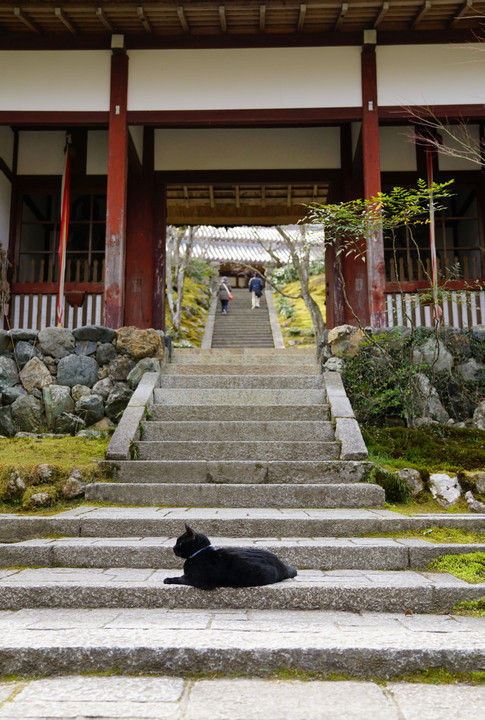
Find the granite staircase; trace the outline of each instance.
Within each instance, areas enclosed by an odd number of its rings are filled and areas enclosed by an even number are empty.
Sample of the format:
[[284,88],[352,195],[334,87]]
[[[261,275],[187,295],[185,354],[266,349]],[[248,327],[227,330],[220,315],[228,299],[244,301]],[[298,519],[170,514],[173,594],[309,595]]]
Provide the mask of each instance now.
[[[437,525],[483,529],[483,519],[472,515],[403,516],[383,508],[384,496],[381,487],[364,482],[369,470],[365,448],[338,374],[320,375],[311,350],[244,349],[178,350],[159,379],[133,451],[136,459],[116,460],[114,481],[87,486],[87,506],[50,516],[0,516],[0,649],[0,674],[24,673],[49,674],[118,668],[125,672],[243,672],[260,675],[281,668],[381,677],[435,665],[465,672],[485,665],[483,643],[470,631],[454,626],[442,635],[419,633],[419,619],[402,621],[406,613],[448,613],[458,601],[485,596],[485,587],[423,570],[428,561],[441,554],[483,550],[483,545],[432,544],[425,541],[368,536]],[[182,564],[172,551],[175,537],[183,532],[185,522],[208,535],[216,546],[239,544],[268,548],[299,569],[297,578],[266,587],[204,591],[184,586],[164,585],[162,580]],[[26,622],[23,642],[9,625],[15,612],[16,622]],[[83,626],[89,629],[85,639],[72,629]],[[362,630],[348,633],[348,626]]]
[[274,343],[265,294],[261,298],[261,307],[251,311],[251,295],[247,289],[234,289],[232,292],[233,298],[229,303],[227,315],[221,315],[219,303],[215,314],[211,348],[274,348]]

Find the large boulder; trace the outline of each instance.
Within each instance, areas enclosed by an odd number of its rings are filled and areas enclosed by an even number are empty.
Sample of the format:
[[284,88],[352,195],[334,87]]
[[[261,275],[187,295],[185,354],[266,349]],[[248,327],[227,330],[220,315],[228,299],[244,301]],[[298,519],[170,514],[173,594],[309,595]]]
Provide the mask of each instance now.
[[0,356],[0,392],[4,388],[13,386],[19,384],[19,376],[16,363],[13,359],[4,356]]
[[113,344],[111,343],[102,343],[97,346],[96,353],[96,359],[99,365],[105,365],[109,363],[116,358],[117,353]]
[[119,328],[116,332],[116,348],[117,352],[123,355],[127,355],[136,361],[146,357],[154,357],[163,358],[164,351],[164,347],[162,339],[158,332],[152,328],[148,329],[142,329],[132,326]]
[[328,342],[330,346],[332,354],[339,357],[354,357],[359,351],[361,345],[365,337],[363,331],[359,328],[347,324],[332,328],[328,334]]
[[40,331],[38,335],[38,341],[41,352],[45,355],[58,359],[66,357],[75,351],[75,340],[74,336],[70,330],[66,328],[48,327]]
[[69,434],[74,435],[83,430],[87,426],[84,420],[78,416],[72,413],[63,413],[56,419],[55,432],[61,434]]
[[104,404],[102,399],[99,395],[92,394],[81,397],[75,404],[75,413],[84,420],[87,426],[93,425],[104,417]]
[[9,343],[9,338],[8,331],[4,330],[5,329],[0,329],[0,353],[2,353],[6,351],[8,347]]
[[451,477],[445,473],[435,473],[430,475],[429,483],[430,489],[432,495],[442,507],[450,507],[458,502],[461,495],[461,488],[456,476]]
[[56,421],[59,416],[64,413],[71,413],[74,409],[74,403],[72,399],[69,386],[60,385],[51,385],[43,388],[43,397],[45,408],[47,427],[53,431],[56,427]]
[[420,417],[440,423],[445,424],[449,421],[449,415],[443,406],[441,402],[436,388],[432,386],[427,376],[421,373],[416,375],[417,388],[416,399],[416,406]]
[[453,366],[453,357],[442,341],[431,337],[419,348],[414,349],[413,360],[415,364],[423,364],[431,366],[437,372],[446,371],[450,372]]
[[12,417],[19,430],[34,433],[42,432],[45,428],[46,423],[43,403],[35,397],[31,395],[25,395],[18,398],[11,406]]
[[98,381],[99,369],[95,359],[87,356],[72,354],[60,359],[57,370],[57,380],[59,384],[66,385],[70,387],[81,384],[91,387]]
[[90,341],[98,343],[110,343],[116,336],[116,331],[101,325],[90,325],[80,327],[73,330],[72,333],[75,339],[79,341]]
[[421,493],[424,489],[424,485],[419,471],[413,468],[403,468],[398,472],[398,476],[402,479],[410,491],[413,497],[414,497]]
[[113,383],[108,376],[105,378],[100,380],[93,386],[92,391],[93,393],[98,395],[104,400],[106,400],[109,394],[113,388]]
[[34,389],[42,390],[46,386],[54,384],[55,380],[43,362],[38,357],[34,357],[28,361],[24,367],[20,372],[20,378],[24,387],[27,391],[31,391]]
[[133,393],[133,392],[125,383],[116,383],[110,393],[107,399],[105,409],[105,413],[109,419],[117,423],[126,407]]
[[34,357],[39,357],[40,353],[34,345],[26,341],[23,340],[16,343],[14,350],[14,356],[17,362],[19,367],[22,368]]
[[457,369],[460,374],[464,380],[469,381],[477,382],[482,381],[485,377],[485,369],[484,365],[478,362],[473,358],[472,358],[465,363],[460,364]]
[[485,399],[477,405],[473,414],[473,426],[481,430],[485,430]]
[[134,362],[129,356],[118,355],[115,359],[110,362],[108,368],[108,377],[114,382],[126,380],[128,376],[135,366]]
[[93,355],[96,351],[97,347],[97,343],[92,341],[84,340],[76,343],[75,349],[75,353],[79,355]]
[[15,435],[16,429],[12,414],[11,407],[0,407],[0,436],[10,437]]
[[130,388],[135,389],[138,385],[141,379],[146,372],[160,372],[160,361],[156,358],[142,358],[129,373],[126,379]]
[[1,395],[3,405],[10,405],[21,395],[26,395],[27,391],[20,385],[12,386],[13,387],[2,388]]

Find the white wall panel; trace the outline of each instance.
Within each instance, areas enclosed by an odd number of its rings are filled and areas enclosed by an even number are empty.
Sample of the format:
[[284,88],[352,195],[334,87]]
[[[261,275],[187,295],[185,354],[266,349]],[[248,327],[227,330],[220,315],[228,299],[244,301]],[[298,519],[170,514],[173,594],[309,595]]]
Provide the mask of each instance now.
[[26,174],[55,175],[62,175],[64,168],[64,151],[66,136],[65,131],[21,131],[19,135],[18,170],[18,174],[22,175]]
[[12,169],[13,154],[14,138],[14,134],[10,127],[0,126],[0,156],[5,162],[10,169]]
[[87,175],[107,175],[108,161],[108,131],[89,131],[88,134],[86,171]]
[[174,110],[319,107],[352,107],[361,105],[360,47],[334,47],[330,48],[278,48],[214,50],[130,50],[128,108],[133,111],[152,110]]
[[107,111],[109,107],[111,51],[0,51],[0,111]]
[[377,46],[377,63],[378,101],[380,106],[480,104],[485,102],[485,57],[483,53],[483,45],[471,44],[465,46],[447,45],[385,46]]
[[326,127],[324,128],[246,129],[198,129],[164,130],[160,129],[155,131],[155,170],[243,169],[323,168],[340,168],[340,134],[338,128]]
[[389,171],[416,171],[416,156],[414,143],[410,135],[412,128],[403,126],[393,127],[381,127],[379,131],[380,151],[380,163],[382,172]]

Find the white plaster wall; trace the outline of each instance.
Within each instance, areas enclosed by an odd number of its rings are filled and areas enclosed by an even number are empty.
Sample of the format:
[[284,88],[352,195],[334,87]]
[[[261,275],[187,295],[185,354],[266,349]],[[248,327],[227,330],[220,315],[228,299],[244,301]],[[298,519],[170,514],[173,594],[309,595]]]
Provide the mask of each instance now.
[[5,162],[10,169],[12,169],[13,154],[14,140],[14,134],[10,127],[0,126],[0,156]]
[[471,44],[464,46],[446,44],[442,45],[390,46],[377,46],[377,66],[378,100],[380,106],[431,105],[447,104],[476,104],[485,102],[485,57],[483,45]]
[[0,111],[107,111],[109,108],[111,51],[0,51]]
[[242,169],[325,168],[340,168],[340,136],[338,127],[319,128],[231,129],[209,129],[155,130],[155,170]]
[[[445,126],[449,133],[445,131],[441,132],[443,141],[444,151],[447,148],[453,151],[463,152],[465,146],[470,146],[478,151],[479,147],[479,125],[463,125]],[[440,170],[448,171],[461,170],[479,170],[481,166],[464,158],[453,157],[440,153],[438,159]]]
[[108,131],[88,131],[86,172],[87,175],[107,175],[108,163]]
[[381,127],[379,130],[380,154],[380,164],[382,172],[391,171],[416,171],[416,155],[414,142],[410,136],[412,128],[403,126],[393,127]]
[[65,160],[64,151],[66,136],[65,131],[21,131],[19,135],[18,166],[18,174],[21,175],[63,175]]
[[129,131],[135,147],[138,157],[141,163],[143,160],[143,126],[130,126]]
[[128,109],[133,111],[152,110],[246,109],[317,107],[352,107],[361,105],[361,72],[359,47],[286,48],[173,50],[129,50],[129,76]]

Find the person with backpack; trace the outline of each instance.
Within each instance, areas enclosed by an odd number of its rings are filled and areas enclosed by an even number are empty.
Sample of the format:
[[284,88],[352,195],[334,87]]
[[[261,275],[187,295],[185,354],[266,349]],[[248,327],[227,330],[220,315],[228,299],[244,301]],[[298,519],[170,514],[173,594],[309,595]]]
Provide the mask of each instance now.
[[260,299],[262,295],[263,289],[263,282],[260,276],[255,272],[249,283],[249,291],[251,294],[252,303],[251,305],[251,309],[260,308]]
[[228,283],[226,276],[224,276],[221,281],[216,294],[221,303],[221,310],[222,314],[227,314],[228,305],[230,298],[232,300],[231,287]]

